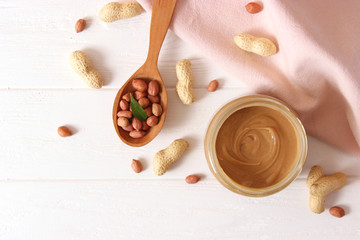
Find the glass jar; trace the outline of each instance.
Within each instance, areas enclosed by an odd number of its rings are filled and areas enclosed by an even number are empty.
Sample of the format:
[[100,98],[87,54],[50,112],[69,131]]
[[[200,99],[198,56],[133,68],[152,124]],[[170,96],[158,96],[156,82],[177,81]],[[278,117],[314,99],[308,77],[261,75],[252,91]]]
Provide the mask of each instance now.
[[[234,100],[228,103],[219,110],[214,116],[209,125],[206,133],[204,145],[205,149],[205,153],[208,165],[211,171],[219,182],[228,189],[236,193],[247,196],[256,197],[264,197],[275,193],[287,187],[300,173],[303,167],[307,153],[307,138],[305,130],[295,111],[293,110],[283,102],[275,98],[263,95],[249,95]],[[216,150],[216,142],[219,131],[225,121],[234,113],[241,109],[258,106],[270,108],[282,114],[290,122],[297,137],[297,147],[294,162],[288,174],[273,185],[262,187],[251,187],[240,184],[228,176],[221,166],[219,162]]]

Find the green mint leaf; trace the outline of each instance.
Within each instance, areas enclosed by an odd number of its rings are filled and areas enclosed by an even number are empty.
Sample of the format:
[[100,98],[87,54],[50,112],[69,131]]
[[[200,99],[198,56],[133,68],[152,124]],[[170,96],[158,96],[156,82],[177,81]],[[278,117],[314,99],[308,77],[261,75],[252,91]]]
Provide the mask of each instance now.
[[133,98],[132,94],[130,94],[131,100],[130,104],[132,111],[132,113],[134,116],[135,117],[141,121],[143,121],[147,119],[147,114],[146,112],[137,101]]

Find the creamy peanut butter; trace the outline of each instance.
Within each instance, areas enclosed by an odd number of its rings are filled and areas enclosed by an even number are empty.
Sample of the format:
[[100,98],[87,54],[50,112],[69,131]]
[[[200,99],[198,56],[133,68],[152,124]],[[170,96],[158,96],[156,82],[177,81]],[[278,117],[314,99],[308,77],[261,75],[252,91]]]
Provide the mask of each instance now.
[[233,180],[239,184],[253,188],[261,188],[273,185],[284,179],[289,173],[294,166],[298,152],[298,138],[295,129],[289,120],[281,113],[268,107],[258,106],[254,106],[238,110],[227,118],[219,130],[216,140],[216,152],[219,163],[224,172]]

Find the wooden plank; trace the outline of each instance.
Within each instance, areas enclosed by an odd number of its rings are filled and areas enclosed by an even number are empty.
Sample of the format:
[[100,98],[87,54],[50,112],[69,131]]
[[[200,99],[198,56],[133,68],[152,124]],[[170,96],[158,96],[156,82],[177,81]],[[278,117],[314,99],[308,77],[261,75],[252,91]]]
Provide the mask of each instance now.
[[[360,239],[358,196],[360,166],[357,159],[347,155],[309,136],[309,153],[303,172],[289,187],[277,194],[264,198],[249,198],[234,194],[220,185],[211,174],[207,166],[203,151],[203,142],[206,126],[217,109],[230,100],[250,92],[242,83],[241,76],[230,76],[180,39],[170,31],[165,40],[159,59],[159,69],[169,89],[169,110],[164,128],[156,140],[143,148],[131,148],[121,143],[113,130],[111,117],[112,103],[117,90],[144,61],[147,53],[150,17],[146,12],[136,17],[109,24],[100,22],[96,15],[100,8],[110,1],[28,0],[0,1],[0,200],[0,240],[84,239],[88,240],[137,239],[317,239],[321,240],[344,239]],[[350,176],[348,184],[341,190],[328,196],[326,206],[327,210],[321,215],[312,214],[307,206],[308,196],[305,180],[311,165],[320,164],[327,175],[341,170]],[[84,50],[105,79],[105,87],[100,90],[90,90],[73,71],[68,64],[69,53],[77,49]],[[155,152],[165,147],[176,138],[186,138],[191,146],[185,155],[162,177],[153,176],[151,161]],[[194,72],[197,100],[192,106],[184,106],[177,97],[174,89],[176,82],[175,63],[182,58],[190,58]],[[57,126],[68,123],[75,132],[73,137],[66,139],[59,138],[56,132]],[[333,205],[339,205],[345,208],[347,215],[341,219],[334,218],[326,211]],[[141,174],[134,174],[130,168],[131,158],[138,158],[144,163],[145,169]],[[76,34],[73,26],[78,18],[86,18],[89,27],[82,33]],[[184,181],[185,176],[192,173],[199,173],[203,178],[197,185],[187,185]],[[220,90],[211,94],[206,91],[207,83],[214,79],[220,80]]]
[[[116,91],[112,90],[6,90],[0,91],[0,163],[0,179],[111,179],[154,178],[151,162],[154,155],[157,151],[164,148],[177,138],[184,138],[188,140],[191,146],[182,159],[175,163],[172,169],[162,178],[183,178],[188,174],[196,172],[210,176],[203,149],[203,141],[207,126],[214,113],[225,103],[248,92],[244,89],[229,89],[225,88],[209,94],[206,89],[196,89],[197,100],[192,106],[186,106],[181,103],[174,89],[169,89],[169,106],[167,118],[163,129],[156,139],[146,146],[139,148],[132,148],[122,143],[118,138],[113,128],[111,114],[113,101]],[[309,155],[302,177],[306,177],[309,168],[315,164],[320,164],[329,174],[336,170],[343,171],[349,175],[359,176],[360,168],[358,160],[340,152],[310,137]],[[133,158],[142,160],[146,166],[143,174],[136,175],[129,168],[130,162]],[[56,134],[57,127],[65,124],[69,125],[76,132],[72,137],[63,139]]]
[[[88,88],[71,68],[68,62],[68,58],[71,52],[78,49],[88,54],[95,67],[104,77],[105,88],[120,88],[123,83],[144,63],[147,53],[149,37],[150,15],[145,12],[136,17],[111,23],[103,23],[97,17],[97,13],[107,1],[93,2],[73,1],[68,0],[60,1],[22,1],[0,1],[0,15],[2,20],[0,24],[0,63],[2,67],[0,73],[0,88]],[[175,71],[176,62],[184,58],[191,58],[195,79],[195,86],[205,87],[212,79],[219,79],[226,86],[243,86],[241,79],[234,78],[225,73],[209,60],[205,59],[202,55],[180,40],[173,32],[169,31],[160,54],[159,63],[159,69],[167,86],[174,87],[177,81]],[[75,33],[74,26],[78,18],[86,18],[88,27],[82,33]]]
[[[170,180],[164,181],[158,180],[98,181],[8,182],[0,182],[0,209],[0,235],[1,239],[53,240],[74,239],[96,240],[101,239],[204,239],[316,239],[320,240],[345,239],[359,239],[359,196],[355,190],[360,188],[360,179],[350,179],[350,185],[328,196],[326,204],[326,211],[320,215],[312,213],[308,207],[308,191],[304,180],[298,180],[281,192],[265,198],[251,198],[237,195],[225,189],[212,179],[205,179],[194,185],[187,185],[184,181]],[[340,219],[331,216],[327,209],[335,204],[344,207],[347,215]]]

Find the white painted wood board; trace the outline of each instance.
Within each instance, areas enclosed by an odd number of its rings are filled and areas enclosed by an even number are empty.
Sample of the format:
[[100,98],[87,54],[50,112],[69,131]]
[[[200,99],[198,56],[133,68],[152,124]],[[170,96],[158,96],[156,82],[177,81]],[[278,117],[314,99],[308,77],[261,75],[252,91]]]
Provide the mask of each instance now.
[[349,214],[342,219],[334,218],[327,212],[317,215],[309,211],[306,203],[308,198],[305,180],[299,180],[283,191],[275,195],[264,198],[250,198],[237,195],[223,188],[215,180],[207,179],[195,185],[189,185],[179,180],[149,180],[121,181],[117,180],[93,181],[18,181],[0,184],[1,209],[7,209],[0,214],[3,220],[0,229],[0,239],[51,239],[55,240],[68,239],[108,240],[125,239],[234,239],[359,239],[360,235],[358,224],[360,220],[358,212],[360,208],[353,200],[359,196],[354,190],[360,187],[358,179],[350,178],[350,184],[339,192],[329,195],[326,206],[339,203]]
[[[265,239],[360,239],[358,196],[360,173],[359,160],[331,147],[315,138],[309,137],[309,154],[302,173],[288,188],[275,195],[264,198],[250,198],[234,194],[220,185],[211,174],[207,166],[203,150],[203,140],[207,125],[214,113],[229,100],[253,92],[241,82],[241,76],[231,76],[217,67],[214,61],[206,58],[170,31],[165,40],[159,59],[159,68],[168,88],[169,100],[169,109],[164,129],[154,141],[141,148],[129,148],[117,138],[111,119],[112,103],[118,89],[145,60],[147,51],[150,15],[145,13],[139,16],[110,24],[101,23],[95,15],[107,1],[33,0],[0,0],[0,236],[0,240],[87,239]],[[307,206],[308,196],[305,180],[311,166],[317,164],[322,165],[326,174],[342,171],[349,175],[349,184],[340,191],[328,196],[326,208],[336,205],[344,207],[348,215],[341,219],[334,218],[326,211],[320,215],[312,214]],[[165,147],[174,139],[183,137],[190,141],[191,149],[164,176],[158,177],[153,174],[151,162],[155,152]],[[72,70],[68,63],[68,55],[75,49],[85,50],[105,80],[105,86],[99,90],[89,89]],[[190,58],[194,72],[197,100],[192,106],[184,106],[177,97],[174,87],[176,83],[175,63],[182,58]],[[57,127],[67,123],[75,133],[71,138],[61,139],[56,134]],[[130,168],[131,158],[139,158],[146,168],[139,174],[133,173]],[[188,185],[183,181],[187,174],[198,173],[203,178],[197,185]],[[89,24],[83,33],[75,34],[74,25],[78,18],[85,18]],[[219,79],[220,89],[213,93],[207,92],[206,86],[212,79]]]

